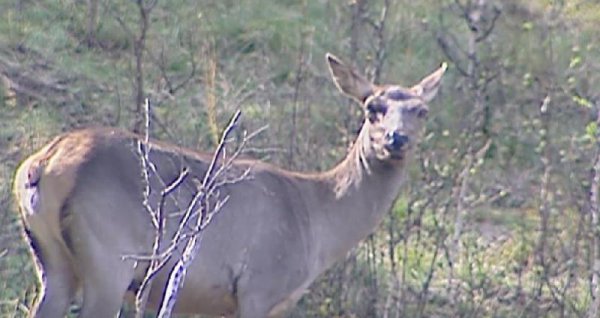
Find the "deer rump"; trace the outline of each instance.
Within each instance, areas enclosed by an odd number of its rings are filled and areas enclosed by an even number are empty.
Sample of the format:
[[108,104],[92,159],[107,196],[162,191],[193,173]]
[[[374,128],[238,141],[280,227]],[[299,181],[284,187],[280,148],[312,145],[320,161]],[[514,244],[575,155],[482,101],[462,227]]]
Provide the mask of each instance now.
[[[23,180],[19,196],[28,235],[46,275],[46,295],[52,296],[56,291],[71,299],[78,288],[84,288],[82,311],[90,304],[99,303],[90,313],[117,312],[121,306],[124,288],[134,290],[146,270],[145,263],[125,256],[146,256],[150,254],[155,232],[144,203],[144,185],[139,156],[136,151],[139,137],[123,131],[99,129],[88,129],[63,135],[50,147],[39,152],[20,167],[17,180]],[[307,260],[314,259],[310,252],[309,217],[297,194],[303,186],[301,180],[280,177],[282,172],[262,163],[239,160],[230,174],[235,174],[252,165],[252,173],[247,180],[223,186],[219,195],[230,197],[222,211],[205,230],[199,255],[187,274],[183,289],[179,293],[177,311],[191,313],[199,312],[217,315],[236,313],[238,292],[247,292],[240,285],[254,283],[264,289],[270,279],[272,287],[268,294],[290,294],[310,276]],[[197,184],[204,176],[210,157],[173,148],[160,144],[152,144],[149,159],[157,168],[157,175],[150,174],[149,206],[157,207],[161,198],[160,191],[176,179],[185,167],[191,171],[182,183],[164,199],[163,213],[167,216],[167,243],[177,231],[181,218],[198,191]],[[172,261],[156,276],[149,299],[149,306],[157,308]],[[63,278],[55,289],[51,280],[55,275]],[[180,249],[175,249],[172,259],[178,259]],[[71,145],[88,145],[76,149]]]

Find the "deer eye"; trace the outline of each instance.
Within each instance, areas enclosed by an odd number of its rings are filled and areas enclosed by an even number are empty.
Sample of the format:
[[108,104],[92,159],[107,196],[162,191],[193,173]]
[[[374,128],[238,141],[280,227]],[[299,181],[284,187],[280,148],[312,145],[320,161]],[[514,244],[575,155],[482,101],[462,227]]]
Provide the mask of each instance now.
[[422,118],[426,117],[428,113],[428,109],[426,107],[420,106],[415,106],[417,107],[412,107],[408,109],[409,112],[416,115],[418,118]]
[[387,105],[383,104],[385,103],[377,102],[372,102],[367,105],[367,111],[374,114],[377,113],[385,114],[387,111]]
[[375,123],[382,116],[386,114],[387,110],[387,105],[378,101],[373,101],[369,103],[368,102],[366,109],[367,110],[366,114],[368,119],[371,123]]

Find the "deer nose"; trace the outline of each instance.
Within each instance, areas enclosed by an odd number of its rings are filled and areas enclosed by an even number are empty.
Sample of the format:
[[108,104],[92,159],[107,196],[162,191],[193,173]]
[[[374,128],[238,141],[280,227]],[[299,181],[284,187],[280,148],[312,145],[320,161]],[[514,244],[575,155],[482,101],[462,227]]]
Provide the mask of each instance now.
[[407,142],[408,144],[409,139],[407,136],[394,131],[395,132],[390,132],[386,133],[386,142],[387,142],[386,146],[387,150],[392,151],[399,151]]

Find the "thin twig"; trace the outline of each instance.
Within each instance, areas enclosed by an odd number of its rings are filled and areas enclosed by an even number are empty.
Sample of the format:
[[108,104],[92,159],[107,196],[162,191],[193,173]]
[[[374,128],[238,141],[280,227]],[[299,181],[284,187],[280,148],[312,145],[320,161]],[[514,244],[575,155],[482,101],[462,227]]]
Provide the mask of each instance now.
[[183,218],[188,219],[194,209],[196,201],[200,203],[200,215],[197,216],[194,228],[197,232],[187,241],[180,259],[177,261],[172,270],[167,283],[162,303],[158,311],[158,317],[162,318],[170,316],[177,299],[177,294],[185,278],[186,272],[189,265],[194,259],[197,254],[200,247],[202,229],[206,227],[210,222],[215,214],[219,212],[229,197],[226,197],[216,203],[212,210],[209,210],[209,196],[217,190],[209,184],[215,184],[215,180],[220,176],[215,172],[220,171],[218,167],[223,157],[229,136],[237,126],[242,112],[238,110],[233,116],[222,134],[220,141],[202,181],[198,188],[198,191],[191,203],[189,211]]

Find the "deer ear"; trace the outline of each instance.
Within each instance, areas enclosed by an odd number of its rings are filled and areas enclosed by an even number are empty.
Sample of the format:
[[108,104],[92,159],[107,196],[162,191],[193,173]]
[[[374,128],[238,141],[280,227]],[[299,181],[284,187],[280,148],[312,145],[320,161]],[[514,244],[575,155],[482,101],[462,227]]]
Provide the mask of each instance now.
[[371,95],[374,89],[374,85],[352,68],[346,65],[336,57],[327,52],[326,57],[333,80],[340,91],[362,103],[363,103],[368,96]]
[[444,62],[441,67],[426,77],[418,84],[412,87],[411,89],[414,93],[422,98],[426,102],[430,102],[436,95],[440,86],[442,78],[447,68],[447,63]]

